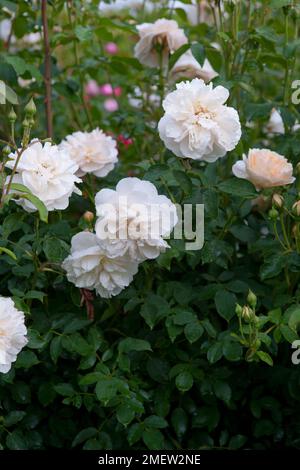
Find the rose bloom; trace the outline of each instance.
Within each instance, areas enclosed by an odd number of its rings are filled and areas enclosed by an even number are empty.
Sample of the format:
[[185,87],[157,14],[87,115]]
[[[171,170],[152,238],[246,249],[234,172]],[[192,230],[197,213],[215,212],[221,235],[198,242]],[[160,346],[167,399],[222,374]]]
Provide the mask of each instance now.
[[101,94],[101,88],[95,80],[89,80],[87,84],[85,86],[85,94],[90,97],[95,97]]
[[111,84],[107,83],[108,84],[101,85],[100,88],[100,94],[105,96],[109,96],[113,94],[113,88]]
[[[80,190],[74,184],[82,182],[75,174],[78,169],[78,165],[73,161],[67,152],[57,146],[47,142],[43,146],[40,142],[33,140],[22,154],[17,167],[17,171],[13,178],[13,183],[23,184],[36,196],[44,203],[48,211],[59,210],[63,210],[67,208],[69,204],[69,199],[73,192],[81,194]],[[15,202],[29,212],[33,212],[37,210],[35,206],[27,199],[20,198]],[[17,156],[16,153],[9,155],[10,159],[5,166],[13,170]],[[9,176],[6,181],[8,182]]]
[[117,53],[118,51],[118,47],[116,43],[112,42],[109,42],[105,44],[104,48],[106,52],[113,55]]
[[106,111],[110,112],[114,112],[118,110],[119,108],[118,101],[113,98],[109,98],[104,101],[104,107]]
[[98,240],[94,233],[86,232],[80,232],[72,238],[71,254],[63,261],[62,266],[66,271],[69,282],[73,283],[76,287],[94,290],[103,298],[109,298],[118,294],[131,283],[138,269],[138,263],[126,256],[117,257],[111,258],[107,250],[105,241]]
[[78,176],[82,176],[89,172],[99,177],[104,177],[113,169],[118,160],[117,156],[118,152],[116,142],[112,137],[107,135],[100,129],[96,128],[91,132],[84,132],[78,131],[66,137],[64,141],[62,141],[59,147],[68,153],[73,160],[79,167],[77,174]]
[[24,313],[16,309],[14,304],[11,298],[0,297],[0,373],[7,373],[11,368],[11,364],[16,361],[17,356],[23,347],[27,344],[27,340],[26,336],[27,332],[24,322]]
[[292,183],[296,180],[293,176],[293,167],[291,163],[289,163],[285,157],[268,149],[250,149],[247,157],[243,155],[243,159],[235,163],[232,168],[233,173],[236,177],[249,180],[257,189],[261,189],[287,185]]
[[266,129],[267,132],[273,134],[285,134],[285,130],[283,120],[280,113],[279,112],[276,108],[273,108],[270,115],[270,118],[267,124]]
[[148,258],[153,259],[170,247],[163,238],[168,237],[178,220],[175,206],[165,195],[159,195],[156,188],[152,183],[133,177],[121,179],[114,190],[104,188],[95,195],[95,202],[98,218],[95,228],[96,235],[100,239],[110,240],[108,248],[112,256],[120,256],[129,253],[132,259],[140,262]]
[[158,128],[160,136],[166,147],[179,157],[213,162],[235,148],[241,137],[241,128],[238,113],[234,108],[228,107],[225,103],[229,96],[229,91],[221,85],[214,88],[212,84],[206,85],[203,80],[195,78],[190,82],[182,82],[176,85],[176,90],[170,93],[163,102],[165,113],[159,122]]
[[167,62],[169,55],[188,42],[183,30],[179,28],[176,21],[162,18],[153,23],[145,23],[137,26],[140,38],[134,49],[135,57],[143,64],[152,67],[156,67],[160,65],[160,59],[158,49],[160,46],[162,49],[162,61],[165,66]]
[[219,75],[212,67],[209,61],[206,58],[202,67],[194,57],[190,49],[188,51],[181,55],[180,57],[173,67],[170,72],[170,78],[175,81],[181,78],[185,78],[192,79],[197,77],[202,79],[206,82],[208,82]]

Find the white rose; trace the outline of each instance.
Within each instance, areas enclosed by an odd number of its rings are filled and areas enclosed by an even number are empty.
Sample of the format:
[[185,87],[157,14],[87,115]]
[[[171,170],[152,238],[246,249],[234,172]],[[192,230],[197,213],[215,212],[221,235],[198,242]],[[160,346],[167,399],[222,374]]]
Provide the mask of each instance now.
[[145,23],[137,26],[140,38],[134,49],[135,57],[143,64],[152,67],[156,67],[160,65],[160,58],[157,49],[158,47],[162,47],[162,61],[165,66],[167,62],[169,55],[188,42],[187,38],[184,33],[183,29],[180,29],[176,21],[162,18],[153,23]]
[[26,336],[27,332],[24,322],[24,313],[16,309],[12,300],[9,298],[0,297],[0,373],[6,373],[11,369],[11,364],[16,361],[17,356],[23,347],[27,344],[27,340]]
[[210,63],[207,59],[205,59],[202,67],[194,57],[190,49],[188,51],[182,54],[171,70],[170,75],[171,80],[175,81],[181,78],[187,78],[192,79],[196,77],[202,79],[206,82],[208,82],[219,75],[212,67]]
[[[29,190],[43,202],[49,211],[66,209],[69,204],[69,198],[73,192],[81,194],[74,184],[82,182],[75,174],[78,169],[78,166],[65,151],[59,149],[56,145],[51,145],[48,141],[43,145],[39,142],[33,140],[28,147],[22,154],[17,167],[17,171],[13,178],[13,183],[17,183],[25,185]],[[26,211],[31,212],[36,211],[36,207],[29,201],[25,199],[18,199],[16,202],[22,206]],[[6,164],[7,168],[13,169],[17,157],[16,153],[10,155],[10,159]]]
[[268,149],[250,149],[247,157],[244,155],[242,160],[235,163],[232,168],[233,173],[236,177],[249,180],[258,189],[269,188],[291,184],[295,181],[293,174],[293,167],[291,163],[289,163],[285,157]]
[[131,283],[138,269],[138,263],[133,261],[127,256],[117,257],[111,258],[108,253],[106,243],[98,239],[95,234],[88,232],[80,232],[72,238],[71,254],[63,261],[62,267],[66,270],[68,280],[80,288],[93,289],[103,298],[109,298],[118,294]]
[[273,108],[271,112],[269,120],[266,126],[266,130],[268,133],[275,134],[285,134],[285,130],[283,120],[280,113],[279,112],[276,108]]
[[169,236],[177,221],[176,207],[165,195],[159,195],[154,185],[147,181],[143,181],[137,178],[129,177],[121,180],[116,186],[116,190],[104,189],[97,193],[95,199],[97,214],[99,218],[96,223],[95,230],[99,239],[109,240],[108,250],[112,256],[119,256],[128,253],[135,261],[142,261],[148,258],[153,259],[166,250],[169,246],[163,238]]
[[159,122],[158,128],[160,136],[166,147],[179,157],[213,162],[235,148],[241,137],[241,127],[238,114],[235,109],[224,104],[229,96],[228,90],[221,85],[214,88],[212,84],[205,85],[204,81],[196,78],[189,82],[182,82],[176,85],[176,90],[168,94],[163,103],[165,113]]
[[106,134],[101,130],[97,128],[91,132],[81,132],[79,131],[67,136],[65,140],[60,143],[59,148],[68,152],[70,156],[76,163],[79,167],[77,174],[78,176],[82,176],[87,173],[92,173],[99,177],[104,177],[113,169],[118,160],[117,156],[118,153],[116,141]]

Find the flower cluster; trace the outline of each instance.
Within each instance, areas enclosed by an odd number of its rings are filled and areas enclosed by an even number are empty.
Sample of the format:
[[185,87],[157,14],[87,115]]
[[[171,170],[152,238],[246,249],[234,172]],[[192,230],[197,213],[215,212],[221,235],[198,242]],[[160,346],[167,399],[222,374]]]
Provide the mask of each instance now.
[[147,181],[143,181],[137,178],[129,177],[122,180],[118,183],[116,190],[104,189],[96,194],[95,201],[98,218],[95,227],[95,233],[81,232],[73,237],[71,253],[62,264],[67,273],[68,280],[80,288],[94,289],[101,297],[108,298],[118,294],[123,289],[129,285],[138,269],[139,263],[147,259],[154,259],[169,246],[163,238],[169,236],[177,221],[176,206],[165,196],[159,195],[154,185]]

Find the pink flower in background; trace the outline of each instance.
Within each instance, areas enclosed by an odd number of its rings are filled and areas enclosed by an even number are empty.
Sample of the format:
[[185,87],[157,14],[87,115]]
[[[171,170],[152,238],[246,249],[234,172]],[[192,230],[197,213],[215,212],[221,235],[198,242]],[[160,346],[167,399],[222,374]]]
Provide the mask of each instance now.
[[100,93],[100,88],[101,88],[95,80],[89,80],[87,84],[85,86],[85,94],[89,97],[94,97],[99,95]]
[[105,44],[104,48],[106,52],[113,55],[117,53],[118,51],[118,46],[113,42],[109,42]]
[[114,96],[118,97],[121,96],[122,92],[122,88],[119,86],[118,86],[114,88],[113,91]]
[[104,107],[106,111],[111,112],[117,111],[119,108],[118,102],[113,98],[109,98],[104,101]]
[[129,146],[133,144],[133,139],[131,138],[127,138],[122,134],[121,134],[117,136],[117,141],[121,143],[127,148]]
[[111,84],[107,83],[108,84],[101,85],[100,88],[100,93],[105,96],[109,96],[113,94],[113,88]]

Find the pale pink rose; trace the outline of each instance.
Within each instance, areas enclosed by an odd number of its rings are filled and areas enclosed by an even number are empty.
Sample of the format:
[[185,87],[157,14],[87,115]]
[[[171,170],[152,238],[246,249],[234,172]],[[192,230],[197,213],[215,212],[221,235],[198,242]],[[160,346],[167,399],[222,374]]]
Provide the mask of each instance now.
[[158,49],[161,48],[163,66],[166,65],[168,60],[169,54],[171,54],[182,46],[188,42],[188,40],[182,28],[181,30],[176,21],[162,18],[152,23],[145,23],[137,26],[137,28],[140,38],[135,47],[135,57],[143,64],[152,67],[156,67],[160,65],[160,57]]
[[109,98],[104,101],[104,107],[106,111],[111,112],[117,111],[119,108],[118,102],[114,99],[113,98]]
[[113,93],[113,88],[111,84],[107,83],[108,84],[101,85],[100,88],[100,93],[105,96],[111,96]]
[[87,84],[85,86],[85,94],[89,97],[95,97],[99,95],[100,93],[100,88],[98,84],[95,80],[89,80]]
[[109,42],[105,44],[104,48],[106,52],[113,55],[117,53],[118,52],[118,48],[117,44],[116,44],[113,42]]
[[121,96],[122,92],[122,88],[119,86],[118,86],[114,88],[113,91],[114,96],[118,97]]
[[236,177],[249,180],[257,189],[269,188],[291,184],[295,181],[293,174],[293,167],[284,156],[268,149],[250,149],[248,155],[248,156],[243,155],[243,159],[235,163],[232,168],[233,173]]

